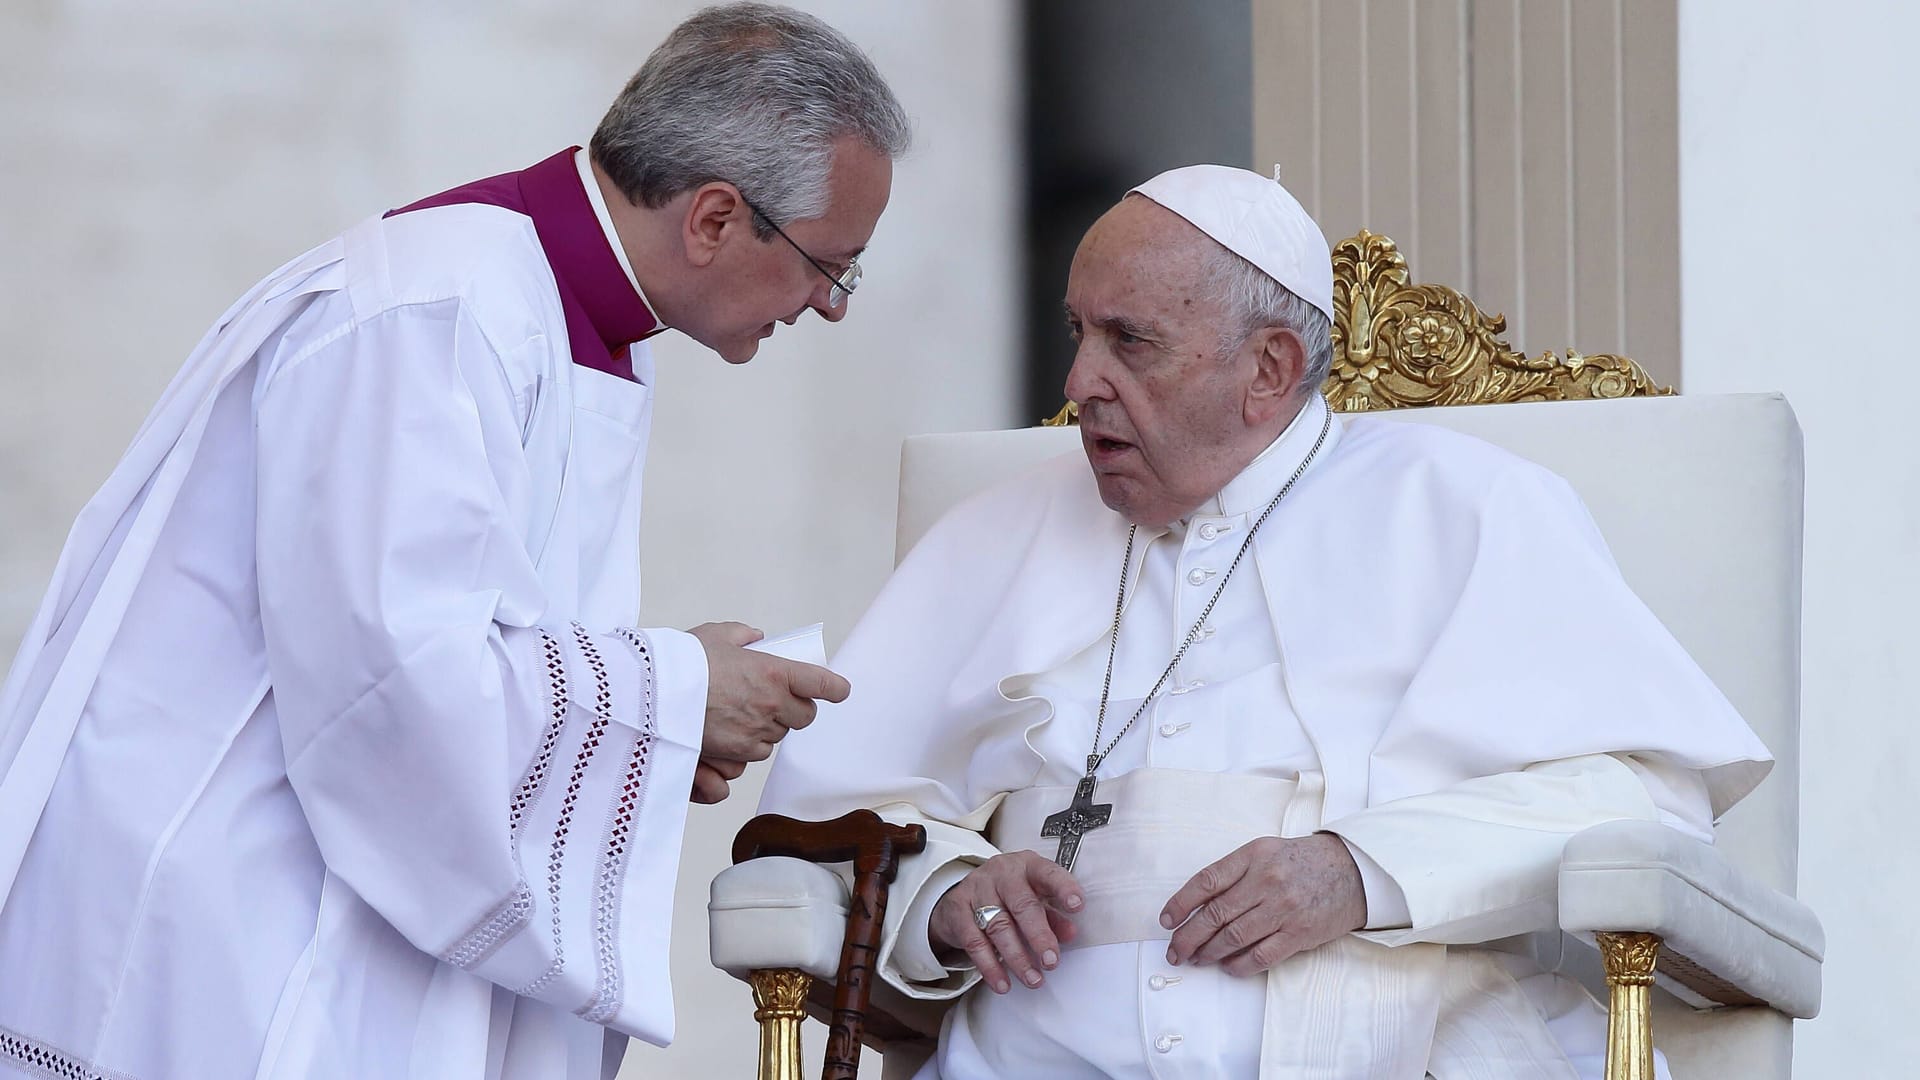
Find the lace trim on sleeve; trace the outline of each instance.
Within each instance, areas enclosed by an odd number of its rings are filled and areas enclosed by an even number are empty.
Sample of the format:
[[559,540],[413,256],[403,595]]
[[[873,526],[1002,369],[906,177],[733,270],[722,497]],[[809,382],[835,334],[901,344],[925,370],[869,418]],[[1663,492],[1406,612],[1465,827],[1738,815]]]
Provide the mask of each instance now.
[[[569,687],[565,659],[559,642],[543,629],[538,629],[550,691],[550,714],[538,749],[510,796],[508,819],[510,843],[516,867],[521,865],[519,843],[525,813],[543,794],[555,749],[562,732],[569,707]],[[513,893],[478,922],[440,960],[467,969],[485,960],[502,941],[525,926],[532,911],[534,899],[523,873]]]
[[576,622],[571,625],[575,641],[595,678],[596,689],[594,716],[575,756],[552,835],[549,852],[547,882],[554,958],[545,972],[517,992],[524,996],[535,996],[564,971],[565,959],[562,937],[563,917],[561,903],[562,872],[568,839],[584,776],[612,720],[611,685],[605,662],[585,628]]
[[0,1026],[0,1065],[10,1064],[36,1080],[133,1080],[125,1074],[105,1069],[41,1041],[36,1040]]
[[622,1000],[619,920],[622,894],[635,818],[646,797],[650,754],[656,735],[655,667],[648,641],[634,629],[622,628],[615,632],[634,654],[640,668],[640,727],[621,784],[610,807],[606,828],[606,841],[599,858],[595,899],[595,935],[600,977],[593,998],[578,1014],[590,1021],[603,1024],[617,1012]]

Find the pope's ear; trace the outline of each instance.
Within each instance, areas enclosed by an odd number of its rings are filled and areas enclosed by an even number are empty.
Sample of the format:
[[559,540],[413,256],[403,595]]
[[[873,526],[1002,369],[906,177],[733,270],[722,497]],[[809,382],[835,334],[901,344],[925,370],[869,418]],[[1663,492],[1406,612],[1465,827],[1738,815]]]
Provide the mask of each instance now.
[[1247,392],[1247,419],[1250,424],[1258,425],[1272,418],[1295,400],[1307,368],[1305,345],[1298,333],[1285,327],[1267,326],[1256,331],[1247,346],[1254,350],[1255,373]]
[[683,243],[688,260],[696,267],[705,267],[714,261],[720,249],[731,236],[751,234],[747,219],[752,212],[738,192],[731,184],[715,181],[696,188],[688,201],[683,230]]

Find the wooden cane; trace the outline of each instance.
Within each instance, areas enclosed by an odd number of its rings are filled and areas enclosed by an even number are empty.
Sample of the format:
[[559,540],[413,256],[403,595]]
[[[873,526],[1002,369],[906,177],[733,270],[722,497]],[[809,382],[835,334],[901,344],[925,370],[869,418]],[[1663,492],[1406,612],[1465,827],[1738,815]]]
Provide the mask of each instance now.
[[924,851],[927,836],[922,825],[891,825],[869,810],[857,810],[827,822],[806,822],[778,815],[761,815],[749,821],[737,834],[731,851],[734,863],[767,856],[795,857],[818,863],[853,862],[854,874],[845,933],[821,1080],[855,1080],[860,1056],[860,1037],[871,989],[872,967],[880,945],[889,887],[897,874],[899,857]]

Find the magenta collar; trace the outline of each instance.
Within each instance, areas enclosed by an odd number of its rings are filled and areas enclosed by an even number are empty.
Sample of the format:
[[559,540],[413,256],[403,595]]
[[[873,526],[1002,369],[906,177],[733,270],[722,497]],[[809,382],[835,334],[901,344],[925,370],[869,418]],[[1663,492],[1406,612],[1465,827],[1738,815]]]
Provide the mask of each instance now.
[[496,206],[529,216],[558,286],[574,362],[630,380],[635,380],[628,347],[665,329],[648,308],[618,260],[583,187],[573,158],[579,147],[572,147],[521,171],[475,181],[389,212],[388,216],[450,205],[479,204]]

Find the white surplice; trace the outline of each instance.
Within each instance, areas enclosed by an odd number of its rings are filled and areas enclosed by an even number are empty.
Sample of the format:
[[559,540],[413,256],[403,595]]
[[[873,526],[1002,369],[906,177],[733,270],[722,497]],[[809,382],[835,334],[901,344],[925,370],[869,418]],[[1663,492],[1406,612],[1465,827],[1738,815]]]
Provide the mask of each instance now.
[[[1517,949],[1445,949],[1550,929],[1558,847],[1570,833],[1611,818],[1654,818],[1706,837],[1713,814],[1758,782],[1765,749],[1622,584],[1572,493],[1544,471],[1468,439],[1384,421],[1334,422],[1316,463],[1266,525],[1160,696],[1101,764],[1098,802],[1132,788],[1221,817],[1251,779],[1311,795],[1271,809],[1270,826],[1227,837],[1180,824],[1181,807],[1114,802],[1112,826],[1087,834],[1076,869],[1090,894],[1081,937],[1040,989],[968,993],[978,976],[937,962],[925,940],[933,901],[995,848],[984,833],[1053,855],[1033,826],[1078,780],[1092,741],[1126,527],[1099,503],[1083,459],[1074,454],[956,509],[909,557],[836,661],[855,693],[781,748],[762,810],[821,818],[859,804],[929,827],[929,852],[904,861],[889,904],[881,976],[911,996],[960,999],[922,1076],[1210,1077],[1598,1075],[1605,1016],[1572,982],[1542,971]],[[1328,992],[1309,957],[1252,980],[1166,963],[1158,906],[1194,872],[1255,834],[1297,835],[1323,827],[1344,837],[1363,871],[1372,933],[1319,952],[1347,996],[1336,1010],[1298,999]],[[1166,529],[1141,529],[1116,653],[1106,738],[1125,724],[1204,608],[1261,509],[1311,451],[1326,410],[1316,398],[1281,438],[1198,513]],[[1547,723],[1587,681],[1575,664],[1527,665],[1551,638],[1511,639],[1565,627],[1646,660],[1640,693],[1601,694]],[[1585,727],[1649,697],[1678,730],[1641,715]],[[1143,877],[1145,906],[1128,916],[1126,891]],[[1559,581],[1518,589],[1553,559]],[[1049,788],[1054,802],[1014,797]]]
[[0,701],[0,1076],[170,1078],[611,1077],[629,1034],[663,1044],[672,1037],[668,929],[684,816],[704,719],[707,668],[700,643],[678,630],[636,630],[641,476],[652,405],[647,347],[633,347],[634,382],[572,363],[557,283],[529,218],[497,206],[455,205],[368,221],[282,267],[235,305],[201,343],[74,529]]

